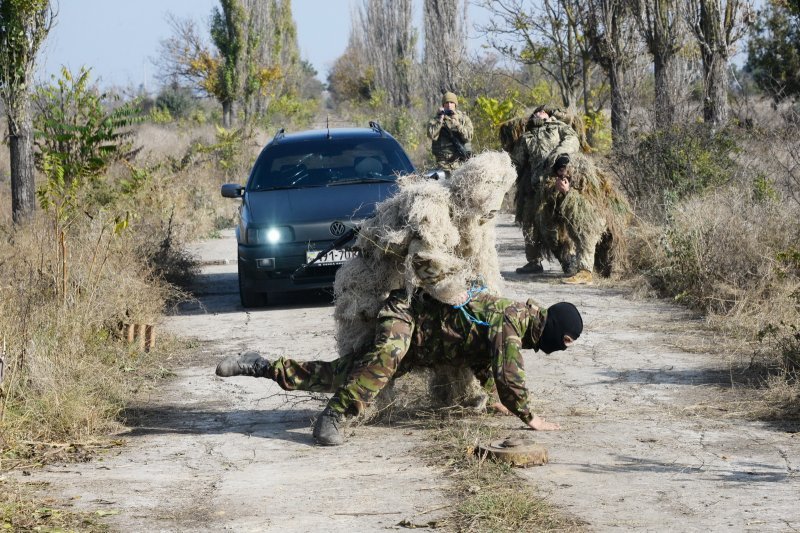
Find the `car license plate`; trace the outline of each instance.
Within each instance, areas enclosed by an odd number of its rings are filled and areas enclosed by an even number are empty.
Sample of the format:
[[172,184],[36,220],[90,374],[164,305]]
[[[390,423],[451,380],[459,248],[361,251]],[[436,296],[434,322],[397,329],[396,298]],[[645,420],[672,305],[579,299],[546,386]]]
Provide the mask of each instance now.
[[[313,266],[319,265],[320,266],[341,264],[347,260],[357,255],[357,251],[350,249],[336,249],[328,252],[312,265]],[[307,251],[307,263],[310,263],[318,255],[319,251]]]

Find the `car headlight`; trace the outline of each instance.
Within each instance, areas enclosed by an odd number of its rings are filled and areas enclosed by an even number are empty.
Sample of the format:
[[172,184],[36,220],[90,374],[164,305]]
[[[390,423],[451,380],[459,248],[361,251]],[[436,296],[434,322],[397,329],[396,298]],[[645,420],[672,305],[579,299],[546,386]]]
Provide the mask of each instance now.
[[248,244],[275,244],[283,242],[289,242],[293,240],[293,234],[291,228],[287,227],[271,227],[269,228],[248,228],[246,234]]

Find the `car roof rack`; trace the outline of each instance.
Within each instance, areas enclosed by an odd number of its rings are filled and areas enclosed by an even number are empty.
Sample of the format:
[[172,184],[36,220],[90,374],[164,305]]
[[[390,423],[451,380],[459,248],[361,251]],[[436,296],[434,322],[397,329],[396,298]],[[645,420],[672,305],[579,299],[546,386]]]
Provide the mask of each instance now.
[[369,127],[376,131],[378,133],[383,137],[385,136],[385,132],[377,121],[369,121]]

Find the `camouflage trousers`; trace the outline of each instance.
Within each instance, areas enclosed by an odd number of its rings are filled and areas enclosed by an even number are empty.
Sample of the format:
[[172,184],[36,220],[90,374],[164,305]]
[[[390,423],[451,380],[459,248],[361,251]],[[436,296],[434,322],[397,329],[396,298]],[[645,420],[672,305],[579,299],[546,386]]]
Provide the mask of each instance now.
[[[416,366],[431,367],[436,360],[440,363],[471,367],[485,390],[494,390],[494,380],[489,364],[474,366],[466,360],[460,361],[453,357],[447,357],[441,341],[430,331],[440,323],[438,316],[431,316],[424,303],[416,300],[412,303],[404,291],[393,291],[379,313],[373,347],[363,353],[349,354],[332,361],[300,361],[284,358],[272,362],[265,376],[275,381],[284,390],[298,390],[314,392],[334,393],[328,404],[333,410],[350,415],[360,415],[390,381]],[[424,343],[425,355],[419,354],[420,343]]]
[[546,249],[540,238],[537,230],[536,221],[537,214],[541,201],[541,186],[532,186],[528,177],[517,180],[516,217],[516,222],[521,226],[524,240],[526,261],[534,263],[540,263],[546,254]]

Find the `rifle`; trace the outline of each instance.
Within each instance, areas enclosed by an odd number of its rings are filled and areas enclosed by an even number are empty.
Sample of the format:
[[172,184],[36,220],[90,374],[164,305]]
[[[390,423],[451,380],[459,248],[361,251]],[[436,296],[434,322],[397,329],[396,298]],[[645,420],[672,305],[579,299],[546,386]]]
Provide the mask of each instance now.
[[472,154],[467,150],[465,146],[455,135],[448,126],[443,123],[441,128],[447,135],[456,149],[458,156],[457,161],[465,161],[470,158]]
[[290,277],[293,282],[296,276],[303,273],[306,269],[317,262],[329,252],[335,249],[339,249],[347,243],[356,237],[360,229],[361,228],[357,226],[350,229],[322,250],[309,262],[299,266]]

